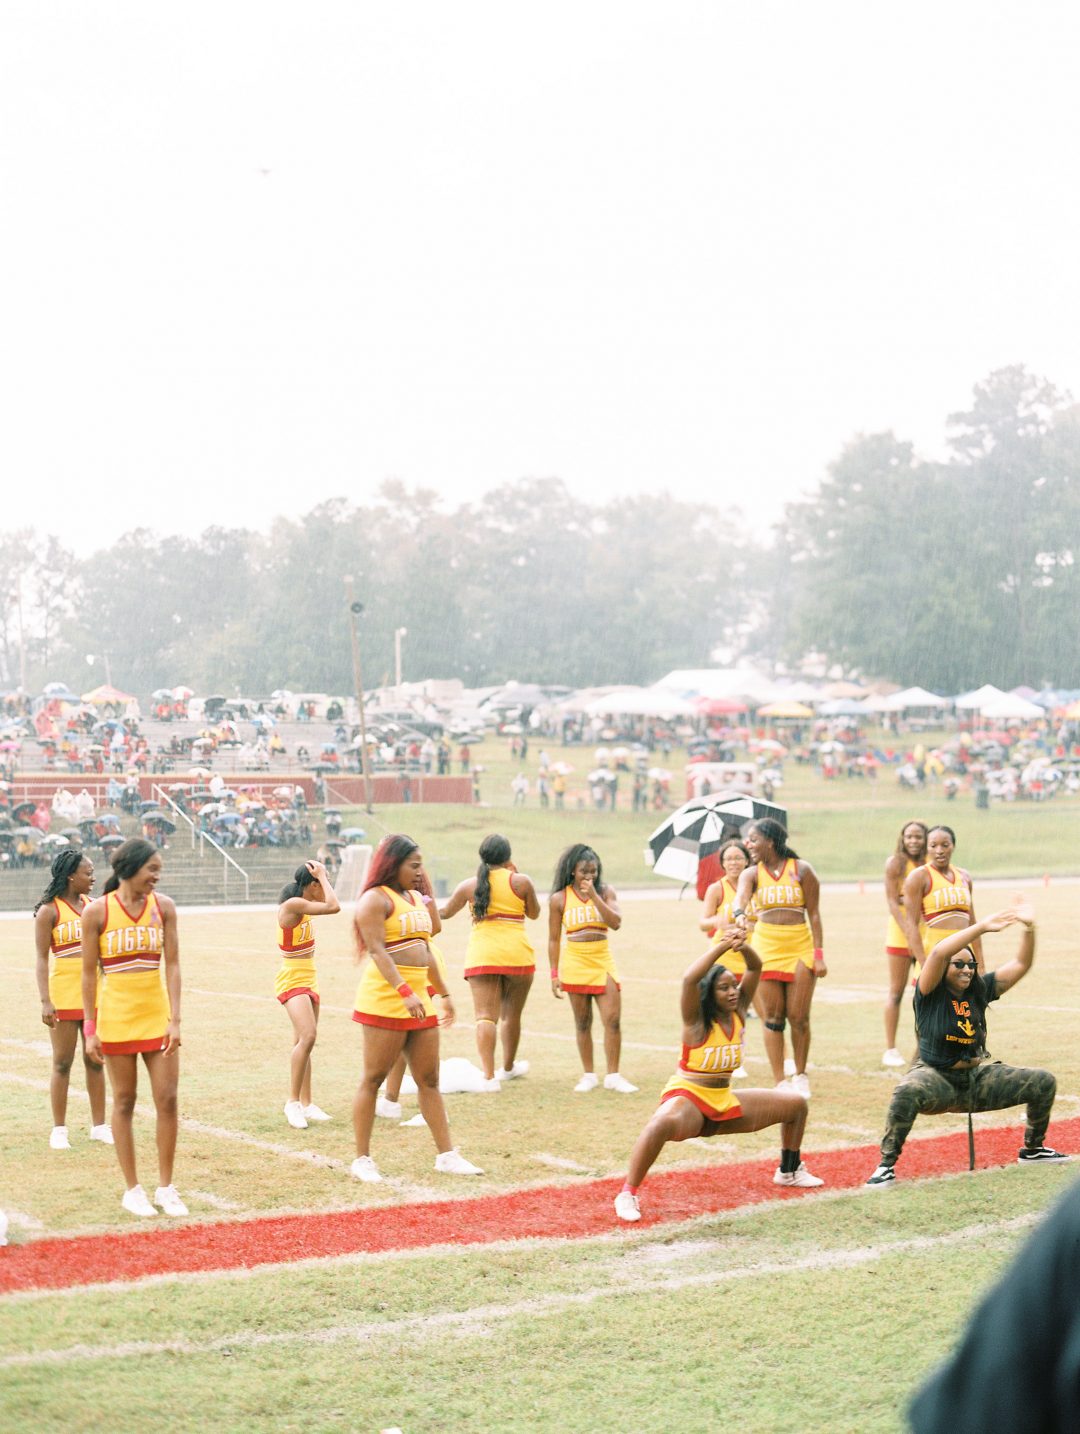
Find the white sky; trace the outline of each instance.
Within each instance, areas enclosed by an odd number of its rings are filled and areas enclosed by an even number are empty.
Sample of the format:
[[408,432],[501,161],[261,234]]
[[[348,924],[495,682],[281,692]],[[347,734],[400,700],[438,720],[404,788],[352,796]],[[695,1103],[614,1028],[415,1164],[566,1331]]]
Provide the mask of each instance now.
[[65,3],[7,0],[0,35],[0,184],[3,192],[0,463],[4,523],[57,532],[82,553],[135,525],[195,533],[210,523],[256,526],[339,493],[361,501],[390,475],[464,499],[525,475],[557,475],[592,499],[657,488],[742,504],[762,525],[809,485],[852,433],[892,427],[926,451],[940,449],[944,418],[992,368],[1016,361],[1080,392],[1080,297],[1075,190],[1080,8],[1062,3],[652,3],[639,0],[399,3]]

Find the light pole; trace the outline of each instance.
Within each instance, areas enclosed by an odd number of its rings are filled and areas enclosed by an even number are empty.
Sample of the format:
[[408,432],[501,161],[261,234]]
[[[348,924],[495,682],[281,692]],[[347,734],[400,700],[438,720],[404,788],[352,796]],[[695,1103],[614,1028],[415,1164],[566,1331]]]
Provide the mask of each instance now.
[[[102,658],[105,668],[106,685],[112,686],[111,678],[110,661],[107,653],[103,653]],[[86,654],[86,660],[88,664],[92,669],[97,657],[93,654]]]
[[359,710],[361,753],[361,768],[364,786],[365,808],[368,813],[373,813],[371,781],[367,743],[366,723],[357,619],[364,609],[363,603],[354,598],[353,578],[347,575],[344,580],[349,617],[354,681]]
[[404,627],[395,628],[395,696],[400,698],[400,690],[402,683],[402,639],[408,634],[408,629]]

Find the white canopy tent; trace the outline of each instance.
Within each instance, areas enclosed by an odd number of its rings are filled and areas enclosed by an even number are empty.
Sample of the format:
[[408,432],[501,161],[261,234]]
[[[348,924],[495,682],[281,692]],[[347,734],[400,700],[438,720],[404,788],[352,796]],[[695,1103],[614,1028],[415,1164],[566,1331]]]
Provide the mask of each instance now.
[[979,709],[981,717],[994,721],[1010,720],[1014,719],[1029,720],[1046,717],[1045,709],[1036,704],[1016,695],[1002,693],[998,699],[988,702]]
[[616,692],[595,698],[587,704],[585,710],[588,715],[601,717],[622,715],[655,717],[662,720],[670,720],[682,717],[691,718],[698,714],[694,703],[672,692],[666,692],[651,688]]
[[985,684],[977,690],[963,694],[954,699],[954,705],[958,710],[967,711],[981,711],[987,703],[997,700],[1007,695],[1003,691],[992,684]]
[[883,701],[875,710],[893,712],[919,708],[943,709],[951,706],[950,700],[932,693],[921,687],[915,686],[896,693]]

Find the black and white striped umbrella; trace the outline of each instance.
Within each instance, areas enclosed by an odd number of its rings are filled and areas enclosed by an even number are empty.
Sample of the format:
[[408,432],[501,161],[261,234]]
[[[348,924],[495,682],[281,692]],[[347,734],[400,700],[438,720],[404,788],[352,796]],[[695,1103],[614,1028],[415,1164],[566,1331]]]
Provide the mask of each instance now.
[[689,882],[695,881],[700,858],[715,853],[725,841],[737,836],[747,822],[771,817],[786,827],[787,809],[741,793],[724,793],[692,798],[663,821],[649,837],[644,860],[658,874]]

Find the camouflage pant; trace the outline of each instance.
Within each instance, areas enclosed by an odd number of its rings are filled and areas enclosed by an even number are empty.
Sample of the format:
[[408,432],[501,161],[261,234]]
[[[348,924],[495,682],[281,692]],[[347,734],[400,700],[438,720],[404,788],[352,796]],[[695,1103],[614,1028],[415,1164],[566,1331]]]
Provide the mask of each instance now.
[[1056,1079],[1049,1071],[1033,1068],[1016,1068],[1000,1062],[986,1062],[968,1071],[943,1071],[917,1062],[898,1083],[892,1095],[881,1150],[882,1164],[894,1165],[918,1114],[962,1113],[993,1110],[1026,1104],[1025,1144],[1032,1147],[1042,1145],[1056,1092]]

